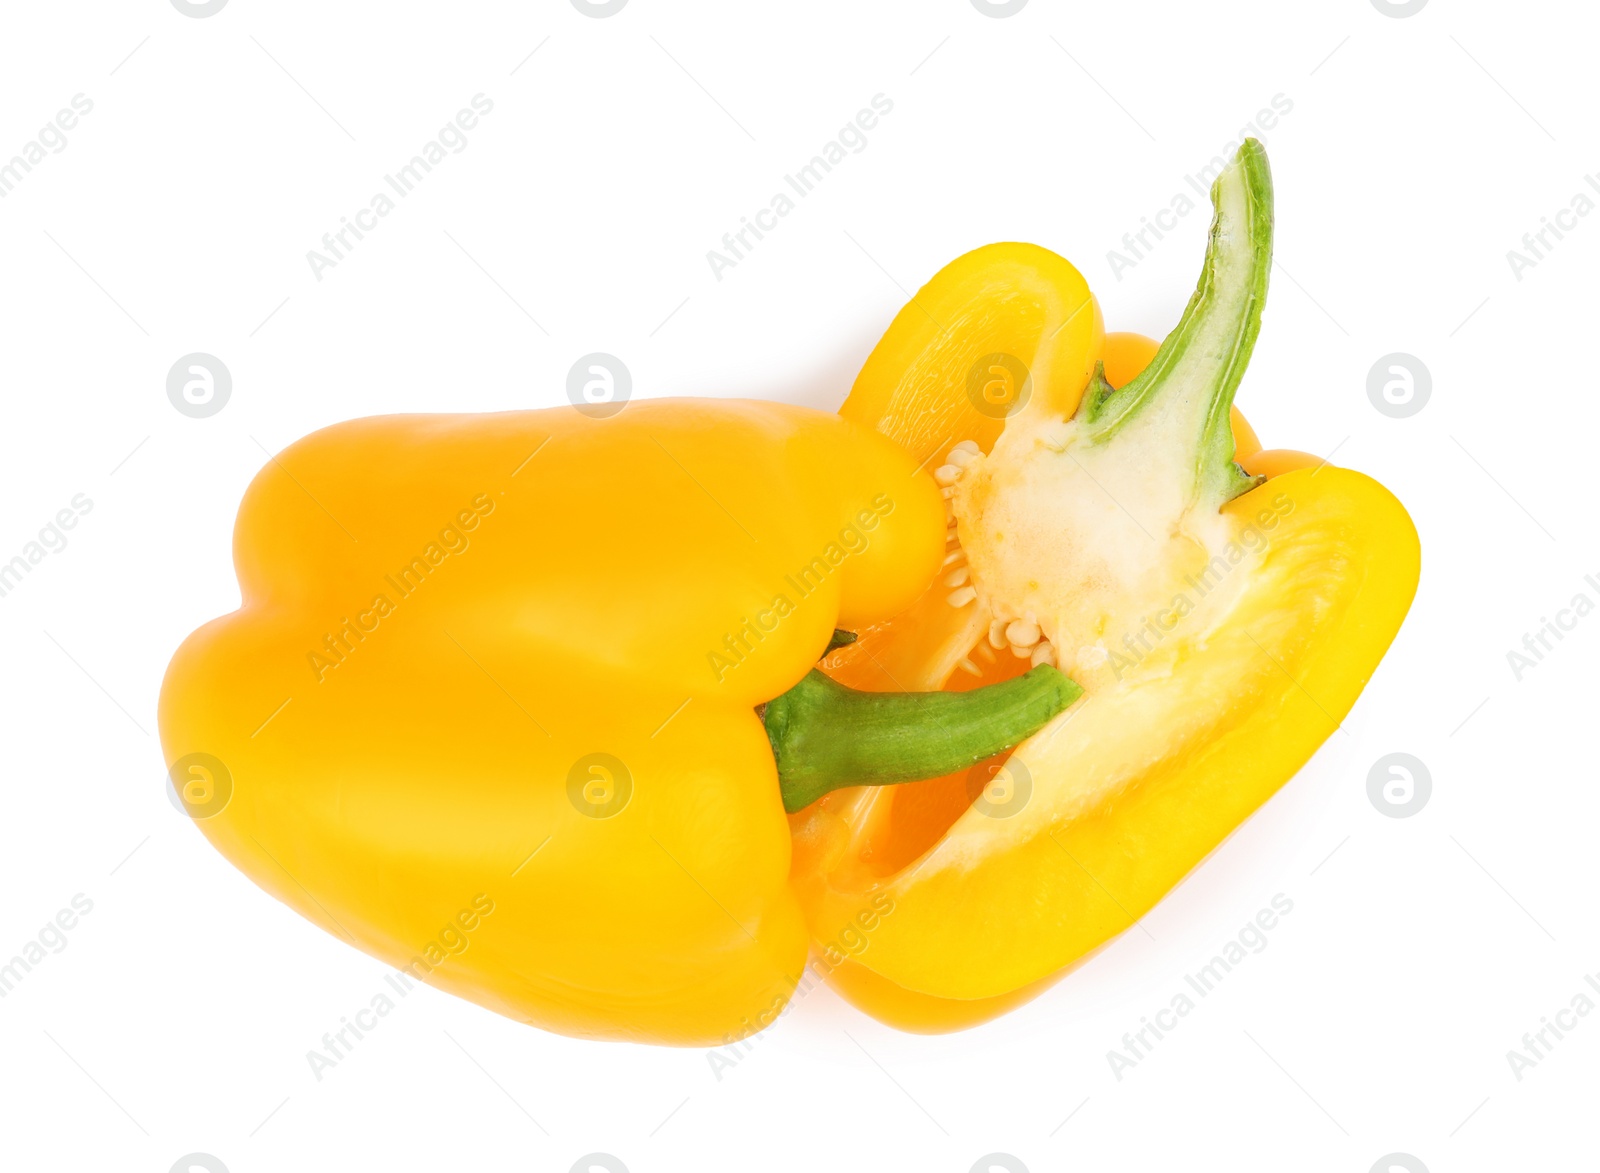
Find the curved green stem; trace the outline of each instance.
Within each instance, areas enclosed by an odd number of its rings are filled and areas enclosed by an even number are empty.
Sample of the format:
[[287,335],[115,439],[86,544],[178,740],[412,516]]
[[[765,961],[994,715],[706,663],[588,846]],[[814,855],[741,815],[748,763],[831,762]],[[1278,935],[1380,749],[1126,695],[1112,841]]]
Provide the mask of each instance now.
[[1258,335],[1272,261],[1274,210],[1272,181],[1264,148],[1257,140],[1247,139],[1210,189],[1214,210],[1202,274],[1182,317],[1141,375],[1113,391],[1098,368],[1081,402],[1077,418],[1086,426],[1091,444],[1110,444],[1136,418],[1162,410],[1182,419],[1177,457],[1183,459],[1191,472],[1194,498],[1210,498],[1218,507],[1258,483],[1235,464],[1230,408]]
[[938,777],[978,763],[1025,740],[1079,697],[1083,689],[1055,668],[1043,664],[1014,679],[965,692],[881,693],[851,690],[814,669],[793,688],[764,706],[763,721],[776,758],[785,811],[796,812],[836,788],[860,785],[884,785]]

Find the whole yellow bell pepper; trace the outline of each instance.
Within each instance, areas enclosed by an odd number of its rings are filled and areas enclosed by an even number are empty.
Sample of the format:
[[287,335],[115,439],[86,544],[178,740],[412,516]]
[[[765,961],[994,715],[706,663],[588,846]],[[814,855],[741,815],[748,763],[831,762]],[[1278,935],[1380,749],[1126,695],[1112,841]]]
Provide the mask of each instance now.
[[[1115,383],[1096,370],[1105,342],[1087,285],[1068,263],[1030,245],[996,245],[965,256],[937,275],[896,319],[864,368],[841,414],[881,430],[935,470],[950,504],[946,570],[910,610],[827,659],[824,671],[855,688],[962,689],[994,685],[1033,665],[1057,665],[1085,688],[1085,697],[1017,748],[974,769],[895,788],[838,790],[794,817],[796,887],[818,945],[853,935],[828,977],[846,997],[887,1022],[930,1032],[978,1023],[1040,993],[1070,965],[1134,923],[1284,783],[1339,726],[1398,630],[1415,591],[1420,566],[1418,537],[1403,507],[1375,480],[1292,453],[1264,453],[1231,405],[1257,335],[1271,262],[1272,186],[1263,149],[1250,140],[1214,185],[1210,242],[1197,292],[1165,343],[1129,361],[1138,344],[1122,339]],[[858,912],[875,899],[895,909],[863,932]]]
[[[771,1022],[800,979],[808,945],[798,903],[787,884],[791,848],[783,805],[799,807],[778,764],[813,789],[873,774],[894,781],[984,758],[1042,725],[1076,694],[1055,670],[956,712],[947,698],[857,698],[807,674],[840,626],[870,625],[906,609],[943,558],[943,504],[931,476],[889,439],[831,414],[765,402],[642,401],[605,420],[567,408],[480,416],[393,416],[354,421],[314,433],[274,458],[247,490],[233,540],[242,606],[194,632],[171,660],[160,700],[161,738],[178,795],[214,846],[257,884],[330,933],[413,975],[517,1019],[573,1035],[677,1043],[720,1043]],[[772,739],[754,710],[770,700]]]

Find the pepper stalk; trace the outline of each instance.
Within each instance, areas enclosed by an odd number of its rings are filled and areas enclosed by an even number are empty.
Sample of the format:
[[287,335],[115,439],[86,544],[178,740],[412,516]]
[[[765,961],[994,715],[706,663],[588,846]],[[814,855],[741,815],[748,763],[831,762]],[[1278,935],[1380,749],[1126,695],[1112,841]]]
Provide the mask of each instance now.
[[887,785],[938,777],[975,764],[1022,743],[1078,698],[1084,690],[1054,667],[1043,664],[1013,679],[965,692],[888,693],[860,691],[843,686],[814,668],[792,689],[765,705],[762,717],[776,760],[785,810],[793,814],[836,788],[859,785]]
[[1273,187],[1265,150],[1258,140],[1246,139],[1229,165],[1211,186],[1214,211],[1201,278],[1177,326],[1169,333],[1144,371],[1118,390],[1110,387],[1099,364],[1075,416],[1089,445],[1105,445],[1155,403],[1184,416],[1193,499],[1212,499],[1218,507],[1261,482],[1235,464],[1230,409],[1259,332],[1272,261],[1274,209]]

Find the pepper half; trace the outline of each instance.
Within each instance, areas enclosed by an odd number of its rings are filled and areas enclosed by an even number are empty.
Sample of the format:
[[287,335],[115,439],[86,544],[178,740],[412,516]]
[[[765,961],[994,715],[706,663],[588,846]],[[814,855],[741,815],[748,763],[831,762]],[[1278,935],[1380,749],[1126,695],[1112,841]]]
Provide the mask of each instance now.
[[[1085,697],[1009,754],[975,769],[888,790],[840,790],[793,818],[796,883],[815,942],[854,944],[831,968],[831,981],[856,1005],[903,1029],[939,1031],[978,1023],[1040,993],[1070,965],[1133,924],[1305,763],[1348,712],[1398,630],[1413,597],[1421,565],[1417,533],[1402,506],[1376,481],[1293,452],[1234,454],[1240,431],[1259,445],[1230,405],[1256,339],[1271,260],[1272,186],[1263,149],[1249,140],[1212,187],[1215,210],[1203,274],[1181,322],[1152,355],[1121,340],[1119,387],[1096,372],[1098,330],[1078,333],[1067,353],[1032,343],[1065,325],[1013,331],[1019,347],[996,359],[987,340],[970,341],[965,323],[1003,317],[1009,245],[968,255],[934,278],[897,319],[865,368],[841,414],[880,429],[937,468],[949,502],[946,574],[905,614],[828,657],[824,670],[855,687],[971,688],[1006,679],[1031,665],[1054,663],[1085,688]],[[974,361],[1009,370],[1018,388],[1000,427],[973,417],[965,374]],[[1062,262],[1054,268],[1063,319],[1091,314],[1083,279]],[[954,422],[956,434],[931,440],[922,416]],[[865,932],[861,909],[893,907]]]

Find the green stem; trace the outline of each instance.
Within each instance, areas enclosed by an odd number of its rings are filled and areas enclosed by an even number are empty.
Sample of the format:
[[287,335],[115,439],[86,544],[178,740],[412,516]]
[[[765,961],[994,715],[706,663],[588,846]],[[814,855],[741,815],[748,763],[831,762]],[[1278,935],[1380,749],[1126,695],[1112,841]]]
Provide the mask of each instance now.
[[1014,679],[964,692],[880,693],[852,690],[813,669],[792,689],[765,705],[763,719],[776,759],[785,810],[796,812],[836,788],[860,785],[884,785],[938,777],[978,763],[1025,740],[1079,697],[1083,689],[1056,669],[1043,664]]
[[855,643],[858,637],[857,633],[841,629],[835,629],[824,654],[830,653],[840,647],[847,646]]
[[1193,472],[1195,497],[1213,497],[1219,506],[1258,483],[1235,464],[1230,408],[1257,337],[1270,274],[1273,237],[1273,188],[1265,151],[1258,141],[1247,138],[1210,190],[1214,211],[1203,270],[1196,289],[1176,328],[1168,335],[1145,371],[1119,389],[1111,389],[1098,368],[1076,417],[1087,427],[1090,443],[1105,444],[1154,403],[1183,414],[1194,456]]

